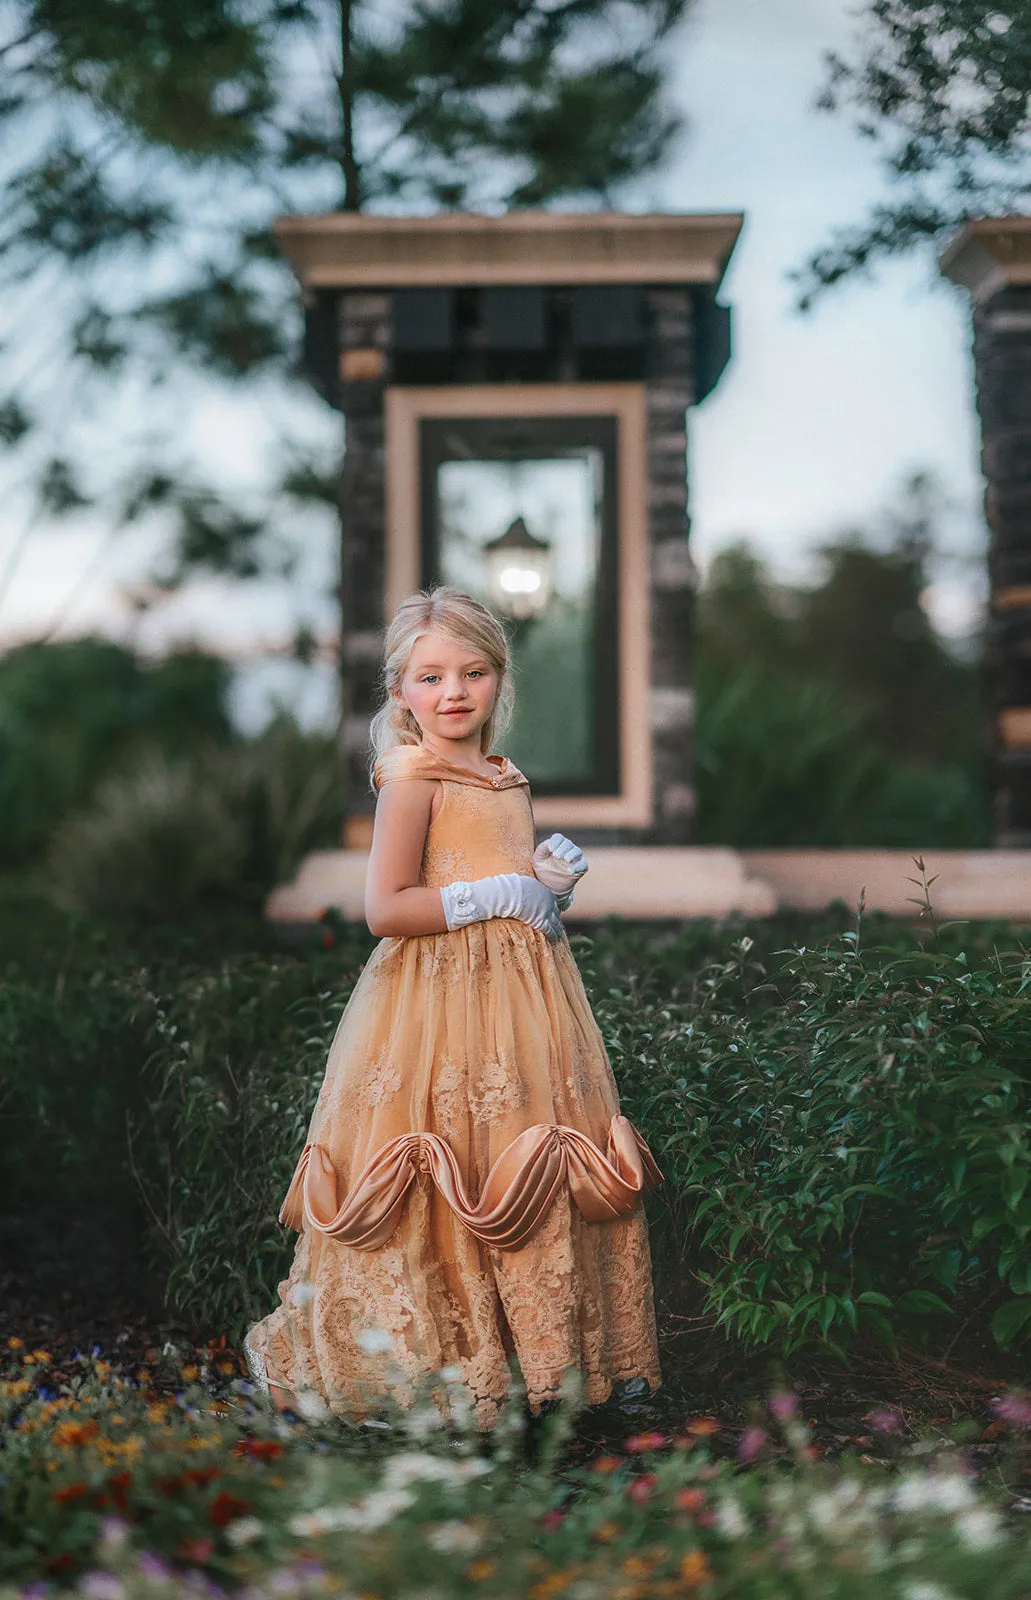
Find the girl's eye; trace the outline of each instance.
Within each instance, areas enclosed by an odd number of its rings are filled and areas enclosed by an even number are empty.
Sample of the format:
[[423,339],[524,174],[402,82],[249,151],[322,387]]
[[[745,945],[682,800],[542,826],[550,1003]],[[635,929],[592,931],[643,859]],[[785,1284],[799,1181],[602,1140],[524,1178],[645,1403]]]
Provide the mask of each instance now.
[[471,669],[468,675],[472,677],[478,677],[483,675],[482,669]]

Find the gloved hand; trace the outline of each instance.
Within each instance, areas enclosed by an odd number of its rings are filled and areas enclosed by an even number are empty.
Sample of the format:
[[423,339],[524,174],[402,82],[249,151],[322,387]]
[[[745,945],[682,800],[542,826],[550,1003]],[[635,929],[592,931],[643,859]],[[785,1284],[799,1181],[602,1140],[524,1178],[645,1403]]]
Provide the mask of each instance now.
[[563,932],[553,891],[535,877],[513,873],[505,873],[469,882],[459,881],[442,887],[440,891],[448,929],[453,930],[476,922],[500,917],[520,920],[545,933],[553,942],[557,942]]
[[534,871],[537,878],[554,892],[559,911],[565,911],[572,902],[575,885],[588,869],[588,864],[582,850],[570,840],[558,832],[537,846],[533,858]]

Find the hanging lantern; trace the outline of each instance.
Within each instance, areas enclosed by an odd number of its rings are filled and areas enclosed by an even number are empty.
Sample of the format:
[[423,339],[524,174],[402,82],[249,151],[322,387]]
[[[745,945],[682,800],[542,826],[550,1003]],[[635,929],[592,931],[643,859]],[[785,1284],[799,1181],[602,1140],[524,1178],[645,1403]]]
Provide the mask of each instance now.
[[490,606],[512,620],[520,621],[539,616],[546,610],[552,591],[552,548],[549,542],[531,534],[522,517],[517,517],[501,536],[483,546],[486,590]]

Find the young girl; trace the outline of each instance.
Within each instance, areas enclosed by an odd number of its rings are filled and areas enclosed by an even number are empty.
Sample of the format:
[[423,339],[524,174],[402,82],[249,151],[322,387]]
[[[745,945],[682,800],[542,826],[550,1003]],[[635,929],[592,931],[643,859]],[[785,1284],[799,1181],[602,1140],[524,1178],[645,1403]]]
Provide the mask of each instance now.
[[532,1410],[557,1395],[566,1368],[582,1371],[588,1404],[607,1399],[616,1380],[639,1378],[659,1384],[647,1227],[639,1195],[660,1177],[644,1141],[621,1114],[610,1065],[558,916],[587,864],[577,847],[557,834],[537,849],[527,781],[506,757],[488,754],[512,704],[507,636],[490,612],[466,594],[443,588],[406,599],[386,632],[385,701],[372,726],[377,807],[366,889],[367,925],[381,940],[354,989],[336,1034],[309,1133],[280,1217],[301,1234],[279,1308],[249,1331],[246,1348],[253,1372],[281,1406],[300,1390],[314,1390],[337,1411],[358,1410],[390,1381],[403,1403],[420,1376],[457,1367],[472,1394],[481,1426],[490,1426],[508,1392],[510,1356],[517,1357]]

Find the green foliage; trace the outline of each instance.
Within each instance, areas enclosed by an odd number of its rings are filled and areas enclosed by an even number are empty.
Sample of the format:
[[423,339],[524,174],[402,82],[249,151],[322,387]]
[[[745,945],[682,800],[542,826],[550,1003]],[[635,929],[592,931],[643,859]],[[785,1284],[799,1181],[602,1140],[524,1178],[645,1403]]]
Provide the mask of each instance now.
[[879,948],[850,932],[813,947],[801,945],[764,962],[749,938],[697,972],[683,965],[679,982],[670,982],[674,957],[667,951],[657,972],[639,961],[633,978],[612,982],[611,971],[627,971],[617,955],[593,949],[587,954],[598,1013],[629,1115],[645,1129],[667,1178],[668,1237],[679,1241],[713,1327],[751,1345],[773,1345],[786,1353],[819,1339],[844,1353],[857,1335],[870,1334],[890,1345],[913,1331],[926,1342],[965,1316],[996,1313],[995,1334],[1003,1344],[1029,1331],[1020,1313],[1031,1290],[1031,1143],[1027,1135],[1031,1082],[1027,1073],[1031,958],[1023,948]]
[[55,833],[48,856],[47,879],[60,902],[79,911],[108,916],[177,916],[216,897],[253,899],[292,873],[307,850],[337,842],[341,815],[340,783],[333,739],[303,734],[289,718],[279,718],[256,740],[226,748],[211,747],[177,762],[155,753],[104,781],[88,806],[69,816]]
[[19,868],[42,854],[59,822],[88,801],[100,781],[137,763],[146,749],[171,759],[182,757],[196,741],[226,741],[230,735],[226,709],[227,669],[222,661],[198,652],[176,654],[151,667],[144,667],[129,650],[105,641],[84,639],[60,644],[35,643],[11,650],[0,658],[0,865]]
[[988,7],[975,0],[867,0],[849,59],[833,56],[822,103],[825,110],[853,107],[861,133],[880,141],[887,169],[901,196],[895,203],[876,205],[866,223],[839,231],[828,245],[815,253],[798,276],[801,304],[807,307],[822,290],[878,259],[942,237],[971,216],[1024,211],[1028,200],[1027,160],[1031,139],[1031,15],[1024,0],[1002,0]]
[[747,847],[790,846],[978,847],[990,843],[989,789],[980,668],[946,649],[921,607],[938,510],[933,485],[919,476],[907,485],[902,507],[891,513],[877,543],[851,534],[823,547],[820,579],[806,588],[777,584],[747,544],[733,545],[714,558],[699,598],[697,613],[697,738],[695,742],[698,841]]
[[[175,1373],[143,1374],[143,1386],[95,1364],[54,1390],[43,1351],[29,1351],[0,1384],[5,1475],[0,1483],[0,1575],[3,1600],[16,1600],[41,1578],[76,1584],[75,1593],[170,1600],[185,1593],[240,1589],[255,1600],[290,1594],[378,1595],[387,1600],[427,1593],[546,1600],[561,1593],[602,1600],[657,1600],[695,1594],[708,1600],[1020,1600],[1025,1595],[1031,1536],[1021,1522],[1006,1520],[1008,1495],[995,1479],[982,1487],[971,1476],[962,1452],[939,1441],[917,1441],[897,1472],[867,1455],[839,1463],[814,1462],[807,1455],[807,1429],[793,1416],[794,1396],[778,1393],[769,1399],[784,1428],[752,1429],[751,1442],[764,1457],[745,1471],[734,1461],[714,1460],[703,1439],[689,1432],[672,1442],[657,1433],[628,1438],[623,1451],[574,1465],[570,1445],[578,1394],[572,1383],[560,1414],[529,1436],[517,1396],[494,1429],[488,1447],[470,1424],[470,1396],[448,1371],[433,1376],[414,1409],[380,1403],[381,1433],[330,1419],[315,1395],[301,1396],[308,1422],[280,1420],[247,1398],[248,1385],[227,1382],[218,1352]],[[1016,1473],[1020,1448],[1015,1435],[1009,1470]],[[151,1375],[179,1394],[156,1394]]]

